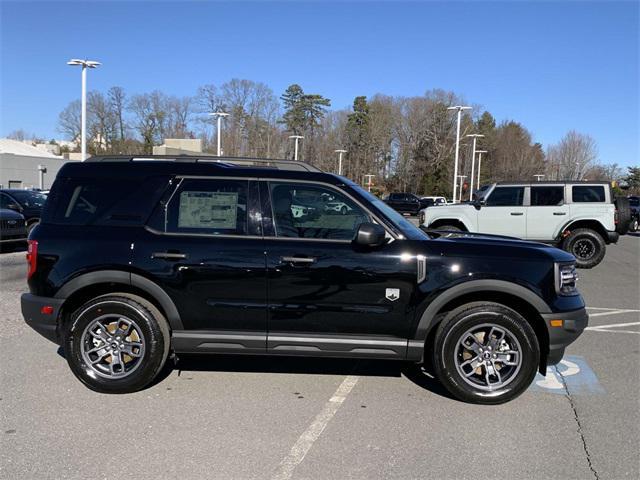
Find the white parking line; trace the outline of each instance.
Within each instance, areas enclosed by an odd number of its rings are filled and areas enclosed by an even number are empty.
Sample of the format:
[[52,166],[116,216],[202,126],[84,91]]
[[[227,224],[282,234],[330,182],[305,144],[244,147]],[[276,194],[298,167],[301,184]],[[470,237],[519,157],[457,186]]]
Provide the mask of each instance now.
[[297,465],[301,463],[312,446],[322,433],[328,423],[333,417],[358,381],[358,376],[349,375],[343,381],[333,395],[324,406],[321,411],[305,431],[298,439],[288,454],[280,464],[276,473],[272,476],[272,480],[286,480],[290,479]]
[[613,315],[625,313],[629,313],[640,312],[640,310],[624,309],[617,309],[619,310],[614,310],[602,312],[597,313],[589,314],[590,317],[595,317]]

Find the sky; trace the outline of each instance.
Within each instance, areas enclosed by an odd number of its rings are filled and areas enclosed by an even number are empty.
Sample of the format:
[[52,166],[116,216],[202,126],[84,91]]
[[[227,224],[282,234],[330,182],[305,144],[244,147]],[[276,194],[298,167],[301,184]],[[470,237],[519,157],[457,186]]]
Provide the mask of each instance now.
[[333,109],[349,107],[355,96],[381,94],[415,96],[435,88],[453,91],[470,103],[490,111],[499,120],[520,121],[545,148],[571,130],[591,135],[598,144],[600,162],[624,165],[640,165],[639,43],[640,2],[519,1],[423,2],[321,2],[209,2],[125,1],[58,2],[2,1],[0,13],[0,136],[20,128],[46,138],[62,138],[57,129],[58,114],[69,102],[80,97],[80,69],[65,65],[69,58],[90,58],[104,64],[88,74],[89,89],[105,90],[117,84],[131,94],[160,90],[172,95],[193,95],[200,84],[220,84],[237,77],[267,83],[278,96],[292,83],[299,83],[307,93],[319,93],[331,99]]

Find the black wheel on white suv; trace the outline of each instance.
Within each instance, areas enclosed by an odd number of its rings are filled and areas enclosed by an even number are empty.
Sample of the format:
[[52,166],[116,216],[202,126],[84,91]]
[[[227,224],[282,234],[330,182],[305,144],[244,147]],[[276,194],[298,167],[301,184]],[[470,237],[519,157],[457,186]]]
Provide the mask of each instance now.
[[535,377],[540,359],[540,350],[538,340],[531,326],[522,316],[512,309],[500,304],[491,302],[474,302],[462,306],[450,312],[440,324],[436,333],[433,348],[433,365],[437,378],[456,398],[468,402],[482,404],[498,404],[506,402],[522,394],[529,386]]
[[603,238],[596,231],[586,228],[580,228],[575,230],[571,231],[570,235],[563,241],[562,248],[566,251],[574,255],[577,267],[587,269],[592,268],[599,264],[604,258],[606,251],[606,245]]
[[445,225],[440,225],[436,227],[435,226],[435,230],[449,231],[462,231],[462,229],[456,226],[449,224],[443,224]]
[[155,306],[143,298],[125,293],[114,293],[95,298],[84,304],[74,312],[67,326],[64,339],[65,355],[70,368],[77,378],[92,390],[104,393],[128,393],[137,391],[148,385],[161,370],[168,356],[170,343],[170,335],[167,321]]

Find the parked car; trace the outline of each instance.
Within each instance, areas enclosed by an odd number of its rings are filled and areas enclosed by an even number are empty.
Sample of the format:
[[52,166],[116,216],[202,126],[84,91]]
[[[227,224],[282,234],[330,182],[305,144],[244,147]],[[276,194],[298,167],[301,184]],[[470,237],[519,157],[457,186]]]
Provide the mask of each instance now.
[[0,192],[0,209],[6,209],[13,210],[21,214],[25,217],[27,224],[27,229],[29,233],[36,226],[40,219],[42,210],[47,198],[47,196],[38,191],[31,190],[9,189],[2,189]]
[[[465,401],[489,404],[502,403],[523,393],[538,372],[561,360],[565,349],[586,328],[588,317],[576,284],[575,260],[571,254],[542,244],[486,235],[426,233],[355,183],[300,162],[280,161],[277,168],[256,159],[236,166],[232,157],[218,163],[205,156],[155,161],[146,156],[143,162],[133,157],[98,157],[66,164],[59,171],[39,225],[31,233],[27,254],[29,292],[21,296],[23,319],[38,332],[62,346],[70,369],[88,387],[99,392],[122,393],[140,390],[153,381],[171,353],[225,353],[390,359],[432,364],[433,372],[453,395]],[[349,206],[351,212],[342,216],[318,209],[310,216],[294,217],[293,202],[321,197],[324,193]]]
[[475,232],[504,235],[543,242],[558,246],[575,255],[578,268],[591,268],[599,264],[604,258],[607,244],[617,243],[620,234],[626,234],[630,218],[627,198],[614,199],[609,184],[605,182],[568,182],[501,183],[484,186],[476,193],[474,202],[424,210],[420,215],[420,223],[424,228],[433,229]]
[[418,215],[420,210],[428,206],[427,202],[422,200],[414,194],[402,192],[393,192],[382,200],[398,212],[403,214]]
[[13,245],[26,242],[27,238],[27,228],[24,216],[12,210],[6,209],[0,209],[0,248],[9,245]]
[[631,218],[629,226],[629,230],[633,232],[637,232],[639,228],[640,220],[640,197],[636,196],[628,196],[629,201],[630,213]]
[[425,202],[426,207],[447,205],[448,203],[445,197],[439,196],[425,196],[420,198],[421,202]]

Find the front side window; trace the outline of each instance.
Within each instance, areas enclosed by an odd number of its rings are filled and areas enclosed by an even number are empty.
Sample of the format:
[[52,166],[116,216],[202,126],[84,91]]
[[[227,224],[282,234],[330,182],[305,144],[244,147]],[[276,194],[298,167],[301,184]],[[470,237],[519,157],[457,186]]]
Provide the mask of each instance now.
[[352,240],[360,224],[370,221],[368,216],[358,205],[345,195],[329,188],[317,185],[308,184],[280,183],[274,182],[269,184],[270,188],[276,236],[280,237],[318,239],[343,240]]
[[590,186],[572,186],[572,194],[573,202],[605,202],[605,194],[604,185],[594,185]]
[[7,209],[9,205],[14,204],[16,203],[7,195],[3,193],[0,193],[0,208],[3,209]]
[[247,181],[215,179],[208,180],[192,179],[184,179],[171,197],[165,211],[165,231],[171,233],[221,235],[247,235]]
[[42,208],[46,202],[47,198],[44,194],[38,192],[32,191],[19,191],[13,193],[14,197],[26,208]]
[[486,204],[488,206],[523,206],[524,191],[524,187],[496,187],[487,199]]
[[562,205],[564,201],[564,186],[531,186],[531,206],[555,206]]

